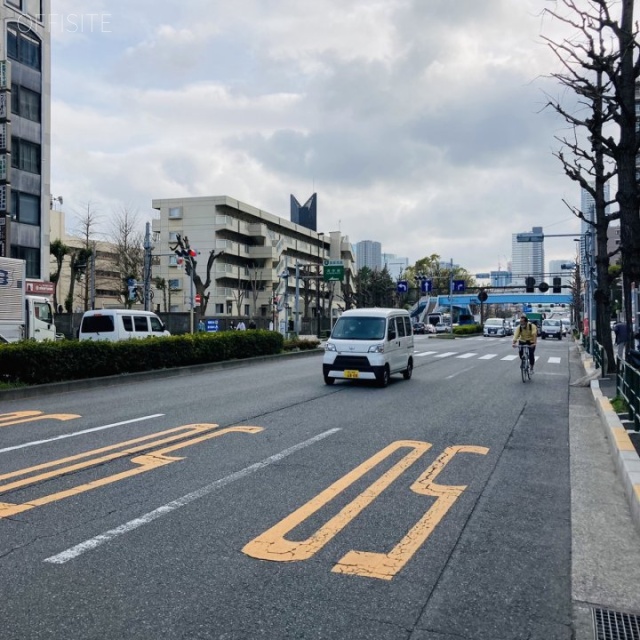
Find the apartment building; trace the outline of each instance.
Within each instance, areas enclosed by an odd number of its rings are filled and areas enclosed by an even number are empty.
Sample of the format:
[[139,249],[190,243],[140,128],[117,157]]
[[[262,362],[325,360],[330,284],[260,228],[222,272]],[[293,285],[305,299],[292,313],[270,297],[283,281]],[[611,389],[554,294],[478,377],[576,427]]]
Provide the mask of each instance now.
[[[151,222],[154,239],[152,280],[159,277],[167,281],[173,293],[170,311],[188,311],[194,302],[192,282],[175,251],[178,236],[187,237],[191,246],[197,253],[196,273],[204,281],[210,277],[209,297],[205,313],[207,317],[246,317],[273,321],[276,327],[293,317],[305,315],[305,307],[310,316],[336,316],[345,305],[356,276],[354,255],[349,239],[338,232],[318,232],[227,196],[153,199],[152,206],[161,216]],[[343,261],[345,276],[342,283],[325,283],[322,277],[324,260]],[[206,265],[213,251],[216,257],[208,274]]]
[[0,255],[26,260],[27,277],[35,280],[48,279],[49,256],[50,143],[51,125],[50,111],[51,79],[50,31],[45,22],[50,13],[50,0],[3,0],[0,4],[2,35],[0,39]]

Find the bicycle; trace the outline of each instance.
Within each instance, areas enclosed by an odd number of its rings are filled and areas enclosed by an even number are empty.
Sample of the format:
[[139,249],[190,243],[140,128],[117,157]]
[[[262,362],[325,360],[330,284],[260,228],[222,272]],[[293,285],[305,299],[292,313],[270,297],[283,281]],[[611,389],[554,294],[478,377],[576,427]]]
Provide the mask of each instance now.
[[517,345],[521,350],[520,354],[521,360],[520,367],[522,380],[523,384],[531,379],[531,368],[529,358],[529,353],[530,345],[524,344]]

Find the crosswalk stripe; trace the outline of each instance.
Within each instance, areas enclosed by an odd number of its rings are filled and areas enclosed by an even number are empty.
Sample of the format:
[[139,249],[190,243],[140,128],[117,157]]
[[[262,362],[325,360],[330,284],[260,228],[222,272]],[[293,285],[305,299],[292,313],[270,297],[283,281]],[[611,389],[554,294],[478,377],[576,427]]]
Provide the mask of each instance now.
[[560,364],[561,360],[561,358],[559,357],[549,357],[548,362],[548,363],[553,364]]
[[470,358],[477,355],[476,353],[467,353],[463,354],[456,357],[462,359]]
[[426,352],[418,353],[417,352],[416,357],[422,357],[430,355],[437,353],[436,351],[428,351]]
[[434,357],[439,358],[443,358],[454,355],[458,352],[445,352]]
[[482,356],[478,359],[485,360],[489,360],[494,358],[497,357],[497,354],[489,354]]
[[508,361],[512,361],[519,357],[517,356],[519,355],[511,355],[501,358],[501,360]]

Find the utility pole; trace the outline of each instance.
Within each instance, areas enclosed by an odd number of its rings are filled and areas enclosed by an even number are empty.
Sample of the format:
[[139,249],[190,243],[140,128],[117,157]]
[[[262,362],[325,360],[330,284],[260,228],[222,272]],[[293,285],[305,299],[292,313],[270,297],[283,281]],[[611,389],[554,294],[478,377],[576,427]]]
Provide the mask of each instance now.
[[144,311],[150,311],[151,286],[151,268],[152,258],[151,253],[152,247],[150,229],[150,222],[147,222],[145,228],[145,235],[143,247],[144,249],[144,266],[143,281],[144,303]]

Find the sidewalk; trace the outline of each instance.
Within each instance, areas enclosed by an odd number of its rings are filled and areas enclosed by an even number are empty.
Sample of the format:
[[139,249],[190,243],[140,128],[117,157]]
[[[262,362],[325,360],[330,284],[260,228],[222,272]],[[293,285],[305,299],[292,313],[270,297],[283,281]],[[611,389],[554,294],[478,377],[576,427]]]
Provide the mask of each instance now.
[[[603,426],[614,462],[621,482],[628,500],[632,516],[640,532],[640,457],[627,429],[613,409],[609,400],[616,396],[616,378],[612,376],[591,381],[591,389]],[[595,373],[595,366],[591,356],[578,347],[581,354],[581,358],[587,374]],[[637,440],[637,436],[633,435],[634,440]]]
[[[572,592],[575,640],[640,640],[640,459],[619,419],[612,409],[608,398],[615,396],[615,380],[593,380],[590,386],[569,386],[569,421],[571,484],[572,574]],[[592,359],[579,345],[571,349],[571,381],[595,372]]]

